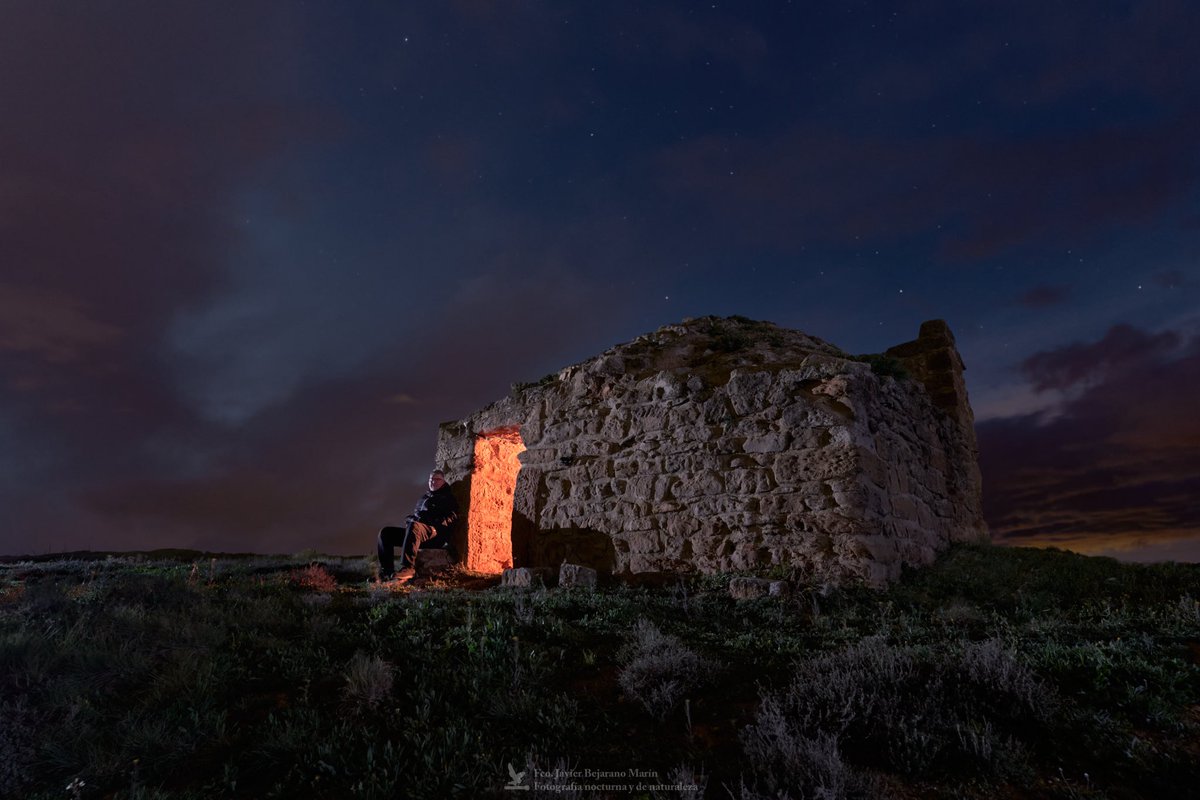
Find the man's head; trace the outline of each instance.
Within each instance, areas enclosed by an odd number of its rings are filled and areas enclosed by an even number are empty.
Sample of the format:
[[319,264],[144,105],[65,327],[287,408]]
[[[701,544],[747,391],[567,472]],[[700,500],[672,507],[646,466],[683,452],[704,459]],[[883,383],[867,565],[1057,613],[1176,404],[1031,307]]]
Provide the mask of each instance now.
[[430,491],[436,491],[446,485],[446,482],[444,472],[440,470],[435,470],[430,473],[428,480],[428,486]]

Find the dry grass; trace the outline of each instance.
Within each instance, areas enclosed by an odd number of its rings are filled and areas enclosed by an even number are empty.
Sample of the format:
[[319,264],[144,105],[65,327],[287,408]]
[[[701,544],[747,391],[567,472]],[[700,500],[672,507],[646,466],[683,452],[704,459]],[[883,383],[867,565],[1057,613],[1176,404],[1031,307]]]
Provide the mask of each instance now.
[[348,709],[353,713],[361,714],[374,710],[392,693],[395,677],[394,666],[377,656],[368,656],[359,651],[349,662],[343,672],[344,685],[342,691],[343,698]]
[[338,585],[335,577],[324,565],[313,563],[306,567],[294,570],[290,573],[290,580],[299,587],[313,591],[326,592],[332,592],[336,590]]

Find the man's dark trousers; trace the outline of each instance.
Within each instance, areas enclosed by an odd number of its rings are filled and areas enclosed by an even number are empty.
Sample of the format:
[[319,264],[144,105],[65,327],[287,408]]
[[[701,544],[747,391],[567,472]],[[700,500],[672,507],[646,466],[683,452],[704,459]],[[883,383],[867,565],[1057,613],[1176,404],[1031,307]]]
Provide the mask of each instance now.
[[394,547],[401,546],[401,568],[409,568],[414,566],[417,551],[423,547],[445,547],[450,541],[448,531],[440,533],[431,525],[417,521],[410,521],[405,528],[389,526],[380,531],[377,542],[377,552],[382,576],[395,573],[394,556]]

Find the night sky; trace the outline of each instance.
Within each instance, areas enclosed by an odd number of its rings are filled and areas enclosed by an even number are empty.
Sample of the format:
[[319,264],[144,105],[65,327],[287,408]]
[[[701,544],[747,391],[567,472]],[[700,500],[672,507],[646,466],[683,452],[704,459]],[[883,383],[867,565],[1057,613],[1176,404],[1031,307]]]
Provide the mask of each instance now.
[[438,422],[464,416],[526,382],[686,316],[738,314],[802,330],[860,354],[914,339],[923,319],[946,318],[958,338],[980,438],[986,513],[997,542],[1049,544],[1137,559],[1200,560],[1200,7],[1189,0],[1150,2],[661,3],[605,2],[72,2],[0,0],[0,554],[189,547],[223,551],[369,553],[378,527],[404,518],[433,462]]

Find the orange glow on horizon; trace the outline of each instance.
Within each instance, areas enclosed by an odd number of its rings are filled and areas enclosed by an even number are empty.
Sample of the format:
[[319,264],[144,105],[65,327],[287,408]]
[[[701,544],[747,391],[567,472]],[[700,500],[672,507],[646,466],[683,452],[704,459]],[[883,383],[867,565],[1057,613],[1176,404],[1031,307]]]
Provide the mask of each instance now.
[[1200,529],[1170,529],[1147,533],[1143,532],[1116,533],[1109,531],[1089,531],[1016,537],[1000,535],[993,536],[993,543],[999,546],[1006,546],[1061,549],[1088,556],[1105,556],[1124,561],[1148,562],[1170,560],[1186,562],[1200,561]]

